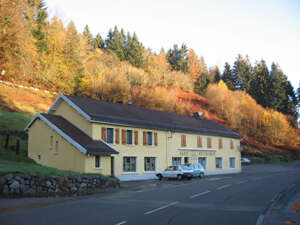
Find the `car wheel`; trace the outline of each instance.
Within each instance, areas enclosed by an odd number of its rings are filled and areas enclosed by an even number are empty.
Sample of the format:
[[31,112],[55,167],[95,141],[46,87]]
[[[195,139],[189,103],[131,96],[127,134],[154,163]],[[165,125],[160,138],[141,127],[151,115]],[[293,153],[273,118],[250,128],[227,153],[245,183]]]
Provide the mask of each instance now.
[[200,173],[199,176],[200,179],[204,178],[204,173]]
[[183,178],[181,174],[178,174],[177,177],[178,180],[182,180],[182,178]]
[[159,180],[163,180],[161,179],[163,178],[161,174],[158,174],[157,176]]

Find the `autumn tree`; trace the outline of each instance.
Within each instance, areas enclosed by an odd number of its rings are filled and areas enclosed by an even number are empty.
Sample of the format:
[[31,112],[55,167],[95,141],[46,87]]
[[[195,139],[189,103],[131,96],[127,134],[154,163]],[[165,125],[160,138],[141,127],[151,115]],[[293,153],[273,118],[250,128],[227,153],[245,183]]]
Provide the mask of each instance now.
[[204,63],[204,62],[200,60],[196,54],[193,49],[189,49],[187,56],[187,62],[188,72],[192,77],[195,81],[196,80],[204,73],[208,71],[206,69]]

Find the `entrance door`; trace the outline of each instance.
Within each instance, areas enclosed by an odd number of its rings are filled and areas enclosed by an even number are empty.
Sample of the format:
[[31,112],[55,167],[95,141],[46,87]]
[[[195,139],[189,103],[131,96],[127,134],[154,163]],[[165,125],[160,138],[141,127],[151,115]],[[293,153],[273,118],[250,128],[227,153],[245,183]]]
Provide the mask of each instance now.
[[115,157],[111,156],[111,175],[114,176],[114,158]]
[[184,164],[188,164],[189,162],[189,157],[184,157]]

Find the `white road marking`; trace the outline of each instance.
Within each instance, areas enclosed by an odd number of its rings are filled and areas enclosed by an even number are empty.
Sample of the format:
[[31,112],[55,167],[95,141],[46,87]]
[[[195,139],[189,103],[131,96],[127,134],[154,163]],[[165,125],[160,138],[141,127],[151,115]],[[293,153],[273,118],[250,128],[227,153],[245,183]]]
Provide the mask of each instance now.
[[229,185],[224,185],[217,188],[215,189],[219,190],[232,186],[231,184],[227,184]]
[[151,214],[158,211],[166,208],[174,205],[178,203],[179,202],[173,202],[164,206],[162,206],[158,208],[152,210],[144,213],[146,215]]
[[128,221],[123,221],[121,222],[115,225],[120,225],[128,223],[126,222]]
[[208,190],[208,191],[203,192],[190,196],[190,199],[192,199],[199,196],[204,195],[211,192],[211,191]]
[[248,180],[243,181],[236,183],[238,184],[242,184],[248,182]]

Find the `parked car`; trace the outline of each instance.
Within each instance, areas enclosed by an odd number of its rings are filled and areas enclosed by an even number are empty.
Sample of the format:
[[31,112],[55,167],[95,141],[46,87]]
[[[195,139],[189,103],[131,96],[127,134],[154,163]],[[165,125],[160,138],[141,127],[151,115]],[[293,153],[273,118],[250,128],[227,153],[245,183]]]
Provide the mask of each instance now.
[[244,165],[249,165],[251,162],[251,160],[247,159],[249,158],[244,157],[242,158],[241,159],[241,163]]
[[189,164],[188,166],[192,171],[193,169],[193,177],[195,177],[204,178],[205,172],[204,167],[201,165],[203,164],[197,163],[193,164]]
[[163,171],[158,172],[156,175],[160,181],[161,180],[164,178],[176,178],[179,180],[181,180],[185,178],[190,179],[192,178],[193,174],[193,170],[188,167],[189,166],[183,165],[173,165],[175,166],[170,166],[168,167]]

